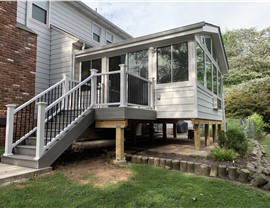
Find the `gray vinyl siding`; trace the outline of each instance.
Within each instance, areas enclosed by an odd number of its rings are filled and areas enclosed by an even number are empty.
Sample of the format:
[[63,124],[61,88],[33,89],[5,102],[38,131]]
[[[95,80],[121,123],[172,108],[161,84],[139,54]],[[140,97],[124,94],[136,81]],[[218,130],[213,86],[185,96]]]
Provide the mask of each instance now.
[[17,1],[17,22],[23,24],[25,24],[26,10],[26,5],[27,7],[26,1]]
[[198,118],[204,119],[219,120],[223,120],[223,115],[222,110],[214,110],[213,107],[213,94],[202,88],[203,87],[198,86],[197,88],[198,104]]
[[66,34],[62,31],[57,30],[53,28],[51,30],[51,56],[50,69],[51,69],[50,76],[50,85],[52,85],[62,79],[64,73],[68,74],[69,76],[71,75],[72,59],[72,44],[78,40],[74,38],[67,34]]
[[[195,98],[194,88],[192,85],[188,86],[183,86],[185,85],[179,86],[175,85],[175,86],[161,88],[155,90],[155,108],[157,112],[157,118],[174,118],[178,119],[185,118],[192,118],[196,117],[196,113]],[[158,95],[160,98],[160,100],[158,100]]]

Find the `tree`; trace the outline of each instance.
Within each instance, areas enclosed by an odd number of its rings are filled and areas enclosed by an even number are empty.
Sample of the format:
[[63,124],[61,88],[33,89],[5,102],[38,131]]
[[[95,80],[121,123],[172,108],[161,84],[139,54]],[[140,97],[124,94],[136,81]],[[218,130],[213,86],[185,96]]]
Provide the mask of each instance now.
[[226,31],[223,35],[224,44],[227,55],[230,68],[229,74],[225,76],[224,82],[225,88],[225,96],[226,112],[228,117],[247,117],[256,112],[257,113],[263,116],[264,120],[268,125],[268,129],[269,131],[270,115],[270,27],[261,31],[257,31],[255,28]]

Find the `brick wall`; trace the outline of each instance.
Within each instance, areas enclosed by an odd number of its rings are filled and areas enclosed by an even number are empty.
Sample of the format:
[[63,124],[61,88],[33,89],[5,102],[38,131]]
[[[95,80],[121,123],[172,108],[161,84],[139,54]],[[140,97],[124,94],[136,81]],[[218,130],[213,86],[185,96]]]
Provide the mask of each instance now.
[[[25,102],[34,96],[35,92],[35,80],[36,58],[36,46],[37,38],[36,34],[20,28],[16,26],[17,2],[15,1],[1,1],[0,4],[0,38],[0,107],[0,118],[6,118],[6,104],[16,104],[17,106]],[[0,125],[0,146],[4,146],[5,131],[5,127]]]

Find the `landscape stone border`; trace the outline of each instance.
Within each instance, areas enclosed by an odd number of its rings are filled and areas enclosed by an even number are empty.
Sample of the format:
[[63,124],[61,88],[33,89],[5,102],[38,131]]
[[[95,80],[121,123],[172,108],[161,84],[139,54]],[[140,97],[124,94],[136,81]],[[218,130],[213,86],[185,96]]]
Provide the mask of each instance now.
[[250,170],[246,169],[242,169],[234,166],[230,166],[211,164],[196,163],[189,161],[185,161],[175,160],[164,158],[154,157],[150,157],[139,155],[126,154],[126,161],[129,162],[139,164],[146,164],[161,168],[170,169],[183,172],[192,173],[198,175],[212,177],[217,177],[223,179],[228,179],[232,181],[237,181],[243,183],[250,183],[252,186],[264,189],[265,190],[270,191],[270,178],[263,174],[259,174],[255,175]]

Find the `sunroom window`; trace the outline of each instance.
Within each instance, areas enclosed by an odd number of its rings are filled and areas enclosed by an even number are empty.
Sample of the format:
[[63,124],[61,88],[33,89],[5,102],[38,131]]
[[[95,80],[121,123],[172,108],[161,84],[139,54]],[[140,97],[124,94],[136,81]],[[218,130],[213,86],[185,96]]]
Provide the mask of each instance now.
[[46,1],[34,1],[32,4],[32,18],[42,23],[47,24],[47,18],[48,2]]
[[129,53],[128,54],[128,71],[132,73],[142,77],[144,78],[148,78],[148,50],[143,50],[135,52]]
[[211,59],[207,56],[206,57],[206,61],[205,65],[206,69],[206,80],[207,86],[206,84],[207,90],[208,88],[211,92],[212,90],[212,63]]
[[174,44],[172,45],[158,48],[157,65],[157,83],[170,83],[175,82],[188,81],[188,45],[187,41],[182,43]]
[[199,44],[196,45],[197,57],[197,79],[198,83],[202,85],[203,87],[204,85],[204,77],[205,71],[205,67],[204,63],[205,65],[204,57],[205,57],[203,49],[199,46]]

